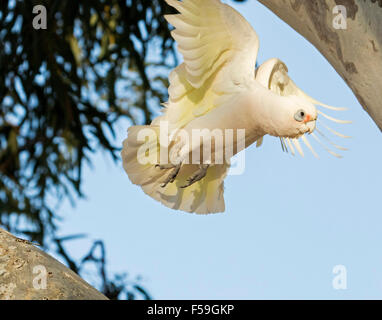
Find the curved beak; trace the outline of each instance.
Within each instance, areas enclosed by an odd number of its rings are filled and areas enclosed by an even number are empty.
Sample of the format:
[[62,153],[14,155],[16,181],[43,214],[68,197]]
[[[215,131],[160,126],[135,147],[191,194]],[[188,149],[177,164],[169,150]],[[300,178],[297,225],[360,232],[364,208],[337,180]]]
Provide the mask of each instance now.
[[311,133],[315,130],[316,126],[316,120],[311,120],[305,124],[307,125],[307,126],[309,130],[309,133]]
[[306,123],[312,120],[311,116],[308,114],[307,113],[306,117],[305,117],[303,122]]

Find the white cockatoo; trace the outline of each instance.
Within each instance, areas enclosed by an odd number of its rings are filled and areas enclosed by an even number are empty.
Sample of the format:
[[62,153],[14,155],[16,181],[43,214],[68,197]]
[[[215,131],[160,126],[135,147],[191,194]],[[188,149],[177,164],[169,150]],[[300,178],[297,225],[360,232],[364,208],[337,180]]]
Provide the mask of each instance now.
[[[169,77],[169,99],[162,114],[148,126],[133,126],[128,129],[128,136],[123,145],[122,156],[124,169],[133,183],[141,186],[146,194],[173,209],[202,214],[221,212],[225,210],[224,196],[224,180],[230,165],[230,157],[255,142],[260,146],[265,135],[280,137],[283,150],[289,150],[294,154],[296,149],[303,156],[300,140],[316,155],[305,134],[310,134],[333,155],[340,156],[323,145],[314,131],[329,141],[336,149],[345,149],[333,143],[316,128],[317,117],[322,116],[328,120],[343,123],[348,121],[338,120],[316,109],[315,105],[334,110],[342,110],[318,102],[299,89],[289,77],[287,67],[278,59],[270,59],[255,70],[259,41],[256,33],[250,25],[236,10],[218,0],[164,0],[171,6],[178,10],[179,14],[165,15],[166,20],[176,28],[171,32],[178,45],[179,52],[183,55],[184,61],[172,71]],[[233,134],[230,139],[228,134],[219,140],[215,134],[206,139],[194,139],[194,130],[208,130],[203,132],[220,132]],[[342,137],[346,137],[322,123],[329,132]],[[209,152],[205,147],[208,143],[211,148]],[[232,152],[219,153],[223,149]]]

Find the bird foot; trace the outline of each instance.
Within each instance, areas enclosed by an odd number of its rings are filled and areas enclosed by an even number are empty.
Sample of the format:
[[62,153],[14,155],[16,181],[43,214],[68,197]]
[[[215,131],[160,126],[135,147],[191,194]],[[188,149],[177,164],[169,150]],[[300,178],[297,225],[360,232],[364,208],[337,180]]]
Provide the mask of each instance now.
[[156,163],[155,168],[160,168],[162,170],[171,169],[176,167],[178,165],[175,165],[171,163],[167,164],[165,164],[161,165],[157,164]]
[[191,176],[187,179],[187,183],[183,186],[181,186],[181,188],[185,188],[190,186],[196,182],[199,181],[205,177],[208,169],[209,168],[209,164],[201,164],[200,166],[199,164],[199,169]]
[[[161,186],[162,188],[166,187],[168,183],[173,183],[175,180],[179,172],[181,167],[181,163],[177,164],[179,165],[172,165],[172,167],[164,168],[163,168],[159,165],[156,166],[159,166],[161,169],[166,169],[173,168],[173,169],[168,176],[164,182]],[[168,166],[167,164],[166,166]]]

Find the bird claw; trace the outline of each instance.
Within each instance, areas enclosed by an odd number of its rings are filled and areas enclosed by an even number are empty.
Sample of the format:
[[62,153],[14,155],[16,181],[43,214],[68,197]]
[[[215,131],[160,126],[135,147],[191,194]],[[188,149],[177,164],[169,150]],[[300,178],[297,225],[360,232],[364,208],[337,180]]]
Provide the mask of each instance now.
[[[162,188],[166,187],[168,183],[173,183],[175,180],[179,172],[181,167],[181,162],[180,164],[170,167],[170,168],[174,168],[173,169],[164,182],[161,186]],[[160,165],[156,165],[157,168],[157,166],[159,167],[162,169],[166,169],[167,168],[161,168],[162,167]]]
[[171,163],[167,164],[162,164],[164,165],[157,164],[156,163],[155,168],[160,168],[162,170],[171,169],[176,167],[178,165],[175,165]]
[[181,188],[185,188],[190,186],[196,182],[199,181],[205,177],[207,173],[207,169],[209,168],[209,164],[204,164],[200,165],[198,170],[189,178],[187,179],[187,183],[183,186],[181,186]]

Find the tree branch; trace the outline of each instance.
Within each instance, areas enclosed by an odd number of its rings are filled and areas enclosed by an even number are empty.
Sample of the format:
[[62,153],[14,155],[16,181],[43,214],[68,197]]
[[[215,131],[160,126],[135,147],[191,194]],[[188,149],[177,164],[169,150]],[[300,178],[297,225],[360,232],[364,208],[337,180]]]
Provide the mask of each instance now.
[[0,299],[29,300],[102,300],[106,300],[106,297],[91,286],[72,271],[56,260],[36,247],[28,241],[17,238],[6,231],[0,228]]

